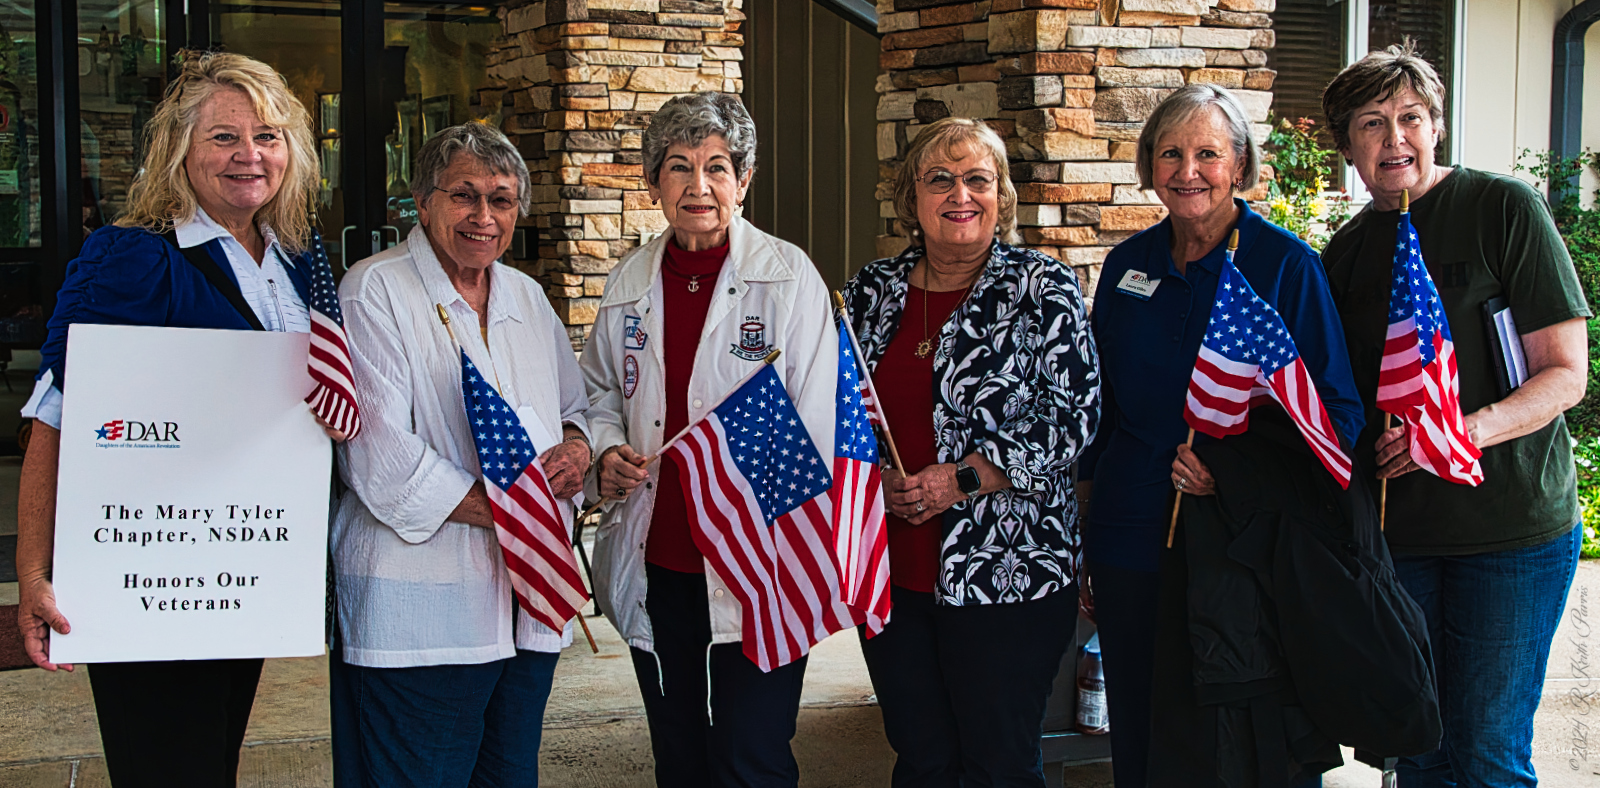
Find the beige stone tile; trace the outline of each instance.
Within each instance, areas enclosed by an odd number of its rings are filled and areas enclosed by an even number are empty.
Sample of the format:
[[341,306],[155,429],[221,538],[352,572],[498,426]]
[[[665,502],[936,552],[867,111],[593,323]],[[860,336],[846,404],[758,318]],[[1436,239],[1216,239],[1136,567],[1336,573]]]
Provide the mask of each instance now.
[[70,788],[73,763],[58,761],[46,763],[0,768],[0,785],[9,788]]

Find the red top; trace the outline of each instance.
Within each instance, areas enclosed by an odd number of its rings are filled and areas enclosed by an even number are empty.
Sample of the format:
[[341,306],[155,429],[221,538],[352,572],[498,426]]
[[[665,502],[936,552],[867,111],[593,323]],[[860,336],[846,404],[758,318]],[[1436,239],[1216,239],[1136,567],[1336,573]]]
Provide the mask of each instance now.
[[[696,354],[718,275],[728,255],[728,244],[694,253],[682,249],[669,238],[662,264],[663,291],[662,338],[666,403],[664,437],[670,438],[688,426],[689,410],[687,399]],[[646,562],[675,571],[689,573],[705,573],[703,555],[692,540],[688,510],[677,463],[669,457],[663,457],[646,549]],[[697,290],[690,291],[691,282],[697,283]]]
[[[873,381],[901,458],[912,474],[938,462],[936,439],[933,422],[934,353],[919,359],[913,353],[924,336],[924,290],[910,286],[898,332],[888,344],[873,373]],[[942,536],[942,515],[936,515],[917,526],[889,513],[887,519],[892,584],[915,592],[933,592],[937,580]],[[926,338],[936,345],[938,332],[965,298],[967,290],[926,293]]]

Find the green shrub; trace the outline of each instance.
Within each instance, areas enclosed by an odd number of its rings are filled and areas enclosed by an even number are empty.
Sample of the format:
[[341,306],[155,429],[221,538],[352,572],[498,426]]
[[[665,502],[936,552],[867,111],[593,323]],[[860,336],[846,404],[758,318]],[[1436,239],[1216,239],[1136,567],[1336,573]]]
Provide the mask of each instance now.
[[[1550,152],[1535,153],[1524,149],[1514,169],[1532,174],[1542,185],[1554,183],[1557,187],[1550,200],[1552,215],[1573,260],[1584,293],[1592,311],[1600,305],[1600,190],[1596,191],[1593,207],[1586,209],[1582,206],[1581,190],[1572,184],[1587,166],[1600,173],[1600,153],[1588,151],[1576,158],[1566,158]],[[1584,532],[1583,556],[1600,559],[1600,486],[1600,321],[1591,320],[1588,324],[1589,364],[1586,394],[1583,400],[1566,414],[1569,427],[1573,435],[1579,482],[1579,496]]]
[[[1319,251],[1350,216],[1350,197],[1342,189],[1338,196],[1326,197],[1325,192],[1332,173],[1331,166],[1339,161],[1334,151],[1320,146],[1313,119],[1301,118],[1292,124],[1286,117],[1274,124],[1265,146],[1275,176],[1268,186],[1268,219],[1294,233]],[[1314,232],[1317,222],[1322,222],[1322,232]]]

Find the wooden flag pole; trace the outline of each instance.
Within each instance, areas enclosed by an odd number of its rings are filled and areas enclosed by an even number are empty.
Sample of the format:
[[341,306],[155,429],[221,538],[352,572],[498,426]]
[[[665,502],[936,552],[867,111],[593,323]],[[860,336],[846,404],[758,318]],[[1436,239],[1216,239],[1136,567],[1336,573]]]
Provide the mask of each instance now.
[[[1389,480],[1386,476],[1380,483],[1380,532],[1385,531],[1386,517],[1387,489]],[[1402,189],[1400,214],[1405,214],[1409,212],[1409,189]],[[1391,428],[1392,420],[1392,413],[1385,412],[1384,429],[1386,431]]]
[[[598,646],[580,610],[576,616],[593,654],[598,654]],[[441,304],[436,304],[437,314],[442,323],[451,337],[452,343],[457,344],[459,349],[459,344],[453,335],[450,318]]]
[[872,378],[866,367],[849,315],[846,305],[841,293],[835,289],[833,293],[836,306],[842,317],[861,376],[879,410],[883,434],[895,467],[903,473],[907,471],[900,458],[885,416],[882,412],[881,401],[878,397]]
[[[1389,479],[1385,478],[1381,480],[1380,491],[1380,532],[1385,531],[1386,513],[1387,490]],[[1392,414],[1385,412],[1384,429],[1385,433],[1391,427],[1392,421]]]
[[[1173,545],[1177,520],[1179,515],[1183,488],[1179,488],[1175,497],[1169,525],[1166,546],[1169,550]],[[1239,231],[1235,228],[1231,233],[1226,251],[1226,259],[1231,263],[1239,245]],[[1188,431],[1184,446],[1192,447],[1195,431],[1192,425]]]
[[[1176,494],[1173,506],[1166,543],[1166,547],[1170,549],[1173,544],[1177,520],[1179,515],[1181,499],[1183,494],[1181,487]],[[1188,431],[1185,446],[1192,446],[1195,430],[1191,427]]]
[[[781,354],[781,350],[773,349],[762,361],[762,365],[743,378],[726,392],[718,401],[719,403],[725,400],[767,366],[771,365]],[[700,422],[696,421],[687,426],[669,440],[664,443],[656,453],[648,457],[639,467],[647,468],[662,456],[664,452],[683,437]],[[578,516],[579,520],[587,519],[609,500],[603,493],[600,500],[584,509]]]

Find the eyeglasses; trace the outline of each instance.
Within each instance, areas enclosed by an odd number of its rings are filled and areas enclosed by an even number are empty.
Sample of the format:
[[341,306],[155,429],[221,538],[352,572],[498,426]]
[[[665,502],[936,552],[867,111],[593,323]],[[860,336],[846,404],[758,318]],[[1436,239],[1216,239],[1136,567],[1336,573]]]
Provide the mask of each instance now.
[[944,170],[933,170],[917,180],[925,184],[929,192],[936,194],[943,194],[952,190],[959,179],[971,193],[986,193],[993,188],[997,179],[994,174],[986,170],[973,170],[959,176]]
[[506,213],[515,211],[518,207],[517,201],[503,194],[485,195],[465,190],[449,190],[434,186],[434,191],[445,192],[452,203],[457,206],[465,208],[471,208],[486,200],[490,210],[499,213]]

